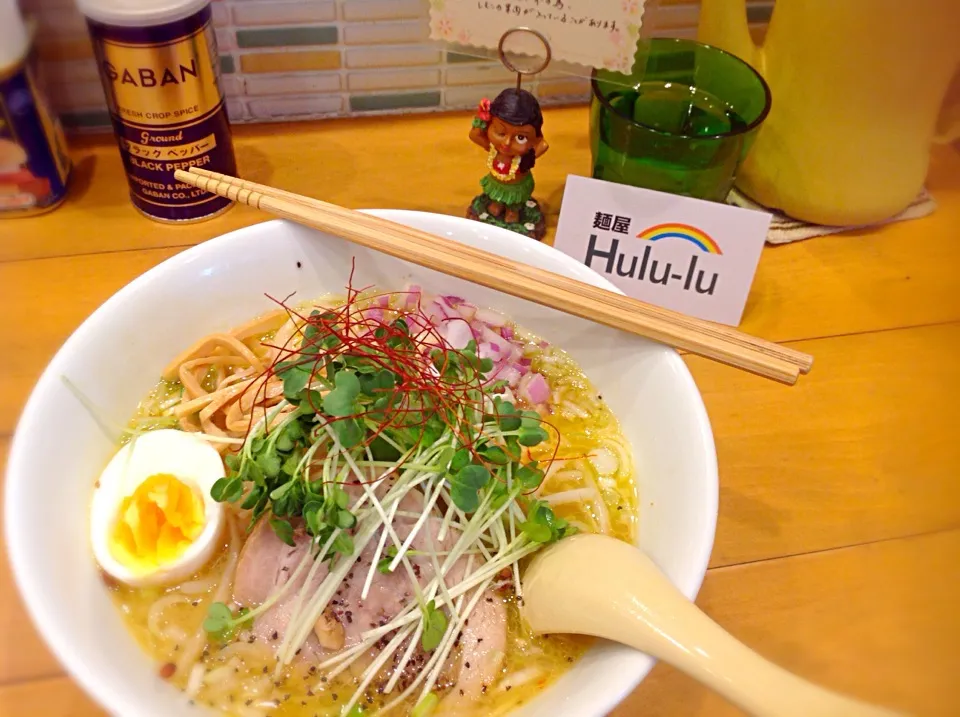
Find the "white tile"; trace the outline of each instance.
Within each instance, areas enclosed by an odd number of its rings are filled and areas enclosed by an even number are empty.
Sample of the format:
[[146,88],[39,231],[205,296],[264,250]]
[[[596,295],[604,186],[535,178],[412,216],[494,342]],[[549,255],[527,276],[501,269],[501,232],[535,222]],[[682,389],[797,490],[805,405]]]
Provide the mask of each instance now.
[[338,95],[330,95],[328,96],[285,98],[256,99],[248,101],[248,107],[251,114],[254,118],[272,120],[297,117],[302,118],[333,114],[341,111],[343,105],[342,98]]
[[86,82],[73,82],[51,85],[47,93],[53,105],[59,110],[95,109],[107,106],[102,85],[99,81],[88,81]]
[[658,35],[664,30],[670,30],[678,28],[689,28],[698,26],[700,5],[693,4],[691,5],[675,5],[658,7],[653,15],[653,28]]
[[53,35],[58,37],[84,35],[88,31],[85,19],[75,6],[56,11],[49,7],[45,6],[33,13],[39,23],[38,32],[44,37]]
[[578,77],[589,78],[592,72],[592,68],[586,66],[568,62],[558,61],[552,61],[544,72],[538,74],[535,79],[540,80],[544,80],[558,78],[565,78],[570,79]]
[[501,83],[497,85],[483,86],[449,87],[443,90],[443,104],[445,108],[452,109],[475,108],[479,104],[480,100],[486,98],[492,100],[505,88]]
[[230,24],[230,19],[229,10],[224,2],[213,2],[211,5],[213,23],[218,26],[224,26]]
[[343,27],[343,36],[345,44],[383,44],[413,42],[421,42],[428,39],[429,29],[426,19],[422,21],[408,22],[386,22],[356,23],[348,24]]
[[238,122],[242,121],[248,117],[245,104],[242,100],[234,98],[228,98],[226,101],[226,105],[229,118],[232,122]]
[[45,12],[52,8],[69,8],[77,12],[75,0],[21,0],[20,4],[23,11],[28,14],[33,13]]
[[542,81],[538,83],[536,94],[540,98],[546,98],[550,100],[567,99],[577,99],[589,97],[591,90],[590,81],[585,79],[571,78],[565,79]]
[[218,46],[218,50],[222,51],[235,49],[237,46],[234,31],[230,28],[216,28],[215,32]]
[[328,22],[336,20],[336,8],[333,0],[298,0],[279,2],[247,2],[233,5],[233,18],[236,25],[275,25],[301,23]]
[[467,65],[463,66],[447,65],[445,78],[447,85],[485,84],[499,82],[507,84],[516,82],[516,74],[509,71],[501,65],[496,64],[488,65]]
[[225,96],[230,97],[238,97],[244,95],[244,82],[242,78],[235,75],[226,74],[221,76],[221,83]]
[[353,72],[348,74],[348,89],[355,90],[405,89],[410,88],[437,88],[440,82],[440,71],[435,69],[427,70],[406,70]]
[[246,77],[247,96],[254,96],[288,94],[308,94],[339,91],[340,87],[340,76],[334,72],[312,72],[290,75],[250,75]]
[[351,48],[346,51],[346,66],[350,68],[381,67],[388,68],[415,65],[427,65],[440,63],[441,57],[441,50],[437,46],[377,46],[366,48]]
[[63,84],[75,82],[100,82],[99,70],[95,60],[91,58],[86,60],[47,62],[42,62],[40,66],[40,72],[46,85]]
[[342,5],[342,16],[346,21],[399,19],[428,17],[429,7],[427,0],[343,0]]
[[697,35],[697,26],[686,28],[676,28],[663,31],[657,34],[663,37],[667,37],[685,39],[695,40]]

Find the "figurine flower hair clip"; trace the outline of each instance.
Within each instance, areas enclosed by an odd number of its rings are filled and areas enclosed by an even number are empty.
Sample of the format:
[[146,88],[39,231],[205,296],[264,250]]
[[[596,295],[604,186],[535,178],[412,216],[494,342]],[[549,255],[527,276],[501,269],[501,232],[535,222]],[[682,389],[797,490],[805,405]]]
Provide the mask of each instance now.
[[482,129],[486,129],[491,119],[490,107],[492,102],[487,98],[483,98],[479,103],[476,115],[473,121],[473,126],[478,127]]

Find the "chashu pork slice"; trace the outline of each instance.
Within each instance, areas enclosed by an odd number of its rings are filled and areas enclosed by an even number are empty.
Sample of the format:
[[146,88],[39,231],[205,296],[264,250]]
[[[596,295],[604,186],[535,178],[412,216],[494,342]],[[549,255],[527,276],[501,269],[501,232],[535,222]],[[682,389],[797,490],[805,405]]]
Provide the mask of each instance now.
[[507,618],[506,607],[501,597],[488,589],[470,614],[461,633],[459,663],[456,669],[456,682],[437,708],[436,717],[464,717],[475,714],[477,701],[488,691],[492,689],[502,673],[507,641]]
[[[295,531],[293,548],[282,542],[265,521],[260,521],[243,546],[237,565],[233,589],[234,603],[252,608],[261,604],[292,577],[303,559],[311,561],[300,573],[297,580],[271,608],[255,619],[251,630],[258,640],[279,647],[296,609],[299,595],[314,564],[309,556],[310,538],[300,526]],[[313,633],[304,646],[307,657],[322,658],[359,643],[363,632],[384,625],[397,616],[414,597],[408,572],[401,566],[392,573],[383,574],[375,569],[367,599],[361,599],[363,587],[375,556],[380,536],[379,530],[367,545],[337,591],[327,609],[320,634],[333,633],[325,648]],[[411,550],[425,553],[431,546],[438,551],[449,551],[459,537],[458,531],[449,530],[443,541],[438,540],[441,520],[430,518],[411,543]],[[435,573],[429,555],[413,555],[410,560],[421,587],[430,581]],[[423,509],[423,496],[412,490],[402,499],[400,510],[418,515]],[[325,562],[314,569],[303,603],[315,592],[329,572]],[[416,521],[416,517],[400,516],[392,523],[401,541],[409,535]],[[448,583],[459,577],[458,565],[448,575]],[[342,646],[337,635],[338,631],[332,620],[342,625]]]

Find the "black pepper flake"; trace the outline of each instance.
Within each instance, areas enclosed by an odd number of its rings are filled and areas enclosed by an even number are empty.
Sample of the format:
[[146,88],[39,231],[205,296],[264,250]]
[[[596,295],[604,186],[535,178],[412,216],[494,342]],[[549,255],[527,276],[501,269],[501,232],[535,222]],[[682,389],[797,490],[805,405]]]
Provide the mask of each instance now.
[[295,656],[299,656],[302,650],[302,648],[298,648],[296,652],[295,651]]
[[307,702],[305,700],[301,700],[301,706],[306,706],[307,704]]
[[302,263],[301,261],[297,261],[296,263],[296,267],[299,269],[302,268]]
[[175,644],[173,650],[175,652],[179,651],[180,647],[180,645],[179,644]]
[[327,678],[324,676],[323,675],[320,679],[321,683],[325,683],[327,682]]
[[483,638],[477,638],[477,644],[479,644],[483,642]]
[[471,667],[470,662],[465,662],[465,666],[468,670]]
[[195,600],[191,602],[191,605],[195,607],[199,605],[199,600]]
[[308,697],[312,697],[314,696],[314,692],[310,689],[308,689],[306,693],[306,694]]
[[512,689],[512,685],[507,685],[505,688],[506,691],[510,691]]
[[488,688],[489,687],[485,684],[482,685],[482,691],[481,689],[482,694],[486,694]]
[[464,696],[465,693],[463,689],[459,689],[459,694],[462,696]]
[[262,671],[263,674],[265,674],[268,672],[268,668],[267,666],[263,666]]
[[253,699],[246,699],[244,703],[245,706],[249,706],[253,703]]
[[488,597],[484,599],[487,601],[485,602],[492,603],[494,598]]
[[332,696],[333,701],[338,701],[338,697],[337,693],[332,693],[331,698]]
[[568,663],[572,663],[574,661],[572,657],[568,656],[566,659]]

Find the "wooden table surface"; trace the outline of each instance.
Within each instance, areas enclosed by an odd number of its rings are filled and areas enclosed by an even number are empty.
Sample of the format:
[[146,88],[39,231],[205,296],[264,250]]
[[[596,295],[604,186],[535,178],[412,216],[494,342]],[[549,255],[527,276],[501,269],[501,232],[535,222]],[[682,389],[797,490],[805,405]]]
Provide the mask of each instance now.
[[[960,151],[945,145],[934,150],[928,185],[940,208],[928,218],[765,249],[741,328],[809,352],[817,359],[813,372],[792,389],[689,356],[685,358],[701,390],[715,431],[720,467],[720,515],[712,561],[697,603],[727,630],[784,667],[836,689],[920,715],[960,715],[960,616],[960,441],[956,436],[960,407]],[[145,220],[131,208],[113,138],[100,136],[72,142],[77,175],[67,204],[46,216],[0,222],[0,454],[5,458],[18,413],[35,380],[56,349],[90,312],[128,281],[188,246],[267,217],[241,206],[210,222],[174,228]],[[469,118],[449,115],[241,127],[234,133],[241,171],[248,178],[354,207],[401,207],[460,215],[476,191],[484,157],[466,140]],[[0,566],[0,716],[92,717],[104,714],[64,674],[29,622],[5,561]],[[566,175],[589,172],[585,109],[549,109],[545,128],[552,150],[536,168],[537,191],[555,226]],[[725,717],[739,712],[674,670],[661,664],[613,715]]]

